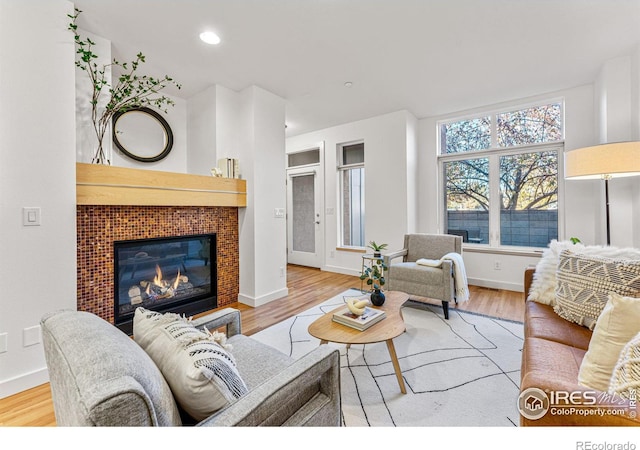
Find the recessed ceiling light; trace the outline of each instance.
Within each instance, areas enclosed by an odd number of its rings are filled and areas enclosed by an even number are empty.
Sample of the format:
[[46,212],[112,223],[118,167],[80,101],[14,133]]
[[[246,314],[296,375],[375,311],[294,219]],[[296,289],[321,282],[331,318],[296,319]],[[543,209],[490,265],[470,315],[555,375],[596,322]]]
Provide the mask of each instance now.
[[215,45],[219,44],[221,40],[219,36],[215,33],[210,31],[205,31],[207,32],[202,32],[199,36],[202,41],[206,43],[211,45]]
[[353,85],[353,83],[349,81],[348,81],[344,83],[344,86],[348,88],[352,87]]

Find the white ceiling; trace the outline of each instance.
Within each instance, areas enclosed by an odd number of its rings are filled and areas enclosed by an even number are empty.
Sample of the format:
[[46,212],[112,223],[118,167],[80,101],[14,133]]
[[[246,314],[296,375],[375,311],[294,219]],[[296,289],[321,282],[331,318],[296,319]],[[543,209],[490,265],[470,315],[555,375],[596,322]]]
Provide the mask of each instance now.
[[[237,91],[255,84],[285,99],[288,136],[405,109],[422,118],[592,83],[605,60],[633,53],[640,43],[640,0],[170,0],[76,0],[74,5],[83,11],[79,20],[80,27],[112,41],[115,57],[129,61],[140,50],[147,58],[140,71],[155,76],[170,75],[182,84],[182,90],[170,93],[187,98],[215,83]],[[219,46],[205,46],[197,36],[205,29],[215,30],[223,40]],[[354,83],[350,89],[344,86],[346,80]]]

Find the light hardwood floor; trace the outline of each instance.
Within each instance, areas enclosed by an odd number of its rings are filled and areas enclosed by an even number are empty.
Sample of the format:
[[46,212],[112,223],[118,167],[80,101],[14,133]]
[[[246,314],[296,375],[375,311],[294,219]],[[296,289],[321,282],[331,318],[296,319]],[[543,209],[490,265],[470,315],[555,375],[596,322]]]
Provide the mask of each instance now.
[[[243,334],[250,335],[257,332],[324,301],[350,288],[360,288],[360,280],[356,277],[297,266],[290,265],[287,270],[289,295],[286,297],[256,308],[237,303],[230,305],[241,311]],[[55,426],[55,420],[49,385],[45,384],[7,398],[0,400],[0,426]],[[490,289],[470,285],[471,300],[469,302],[450,306],[451,310],[459,309],[511,320],[522,321],[524,312],[523,294],[518,292]],[[419,300],[436,304],[442,303],[421,297]]]

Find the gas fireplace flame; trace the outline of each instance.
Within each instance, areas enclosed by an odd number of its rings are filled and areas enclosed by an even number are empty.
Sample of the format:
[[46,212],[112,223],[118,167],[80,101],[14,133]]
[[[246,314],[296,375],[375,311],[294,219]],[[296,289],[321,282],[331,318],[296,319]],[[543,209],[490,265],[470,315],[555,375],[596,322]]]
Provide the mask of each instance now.
[[156,286],[161,287],[163,287],[162,278],[162,272],[160,267],[158,266],[160,265],[156,265],[156,275],[154,278],[153,282]]
[[172,287],[174,291],[177,289],[180,283],[180,279],[181,273],[180,275],[180,270],[178,267],[178,270],[177,275]]

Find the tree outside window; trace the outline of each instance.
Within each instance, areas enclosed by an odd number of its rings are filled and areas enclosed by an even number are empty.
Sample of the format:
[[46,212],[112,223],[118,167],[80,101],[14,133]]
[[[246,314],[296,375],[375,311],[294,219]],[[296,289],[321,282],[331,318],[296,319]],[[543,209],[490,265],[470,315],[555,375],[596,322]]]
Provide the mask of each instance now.
[[[441,143],[441,159],[444,177],[446,230],[463,232],[469,242],[492,245],[535,247],[546,247],[549,241],[558,237],[558,157],[562,150],[558,142],[562,140],[562,108],[560,102],[524,109],[457,121],[440,125]],[[493,223],[490,217],[499,217],[499,223]]]

